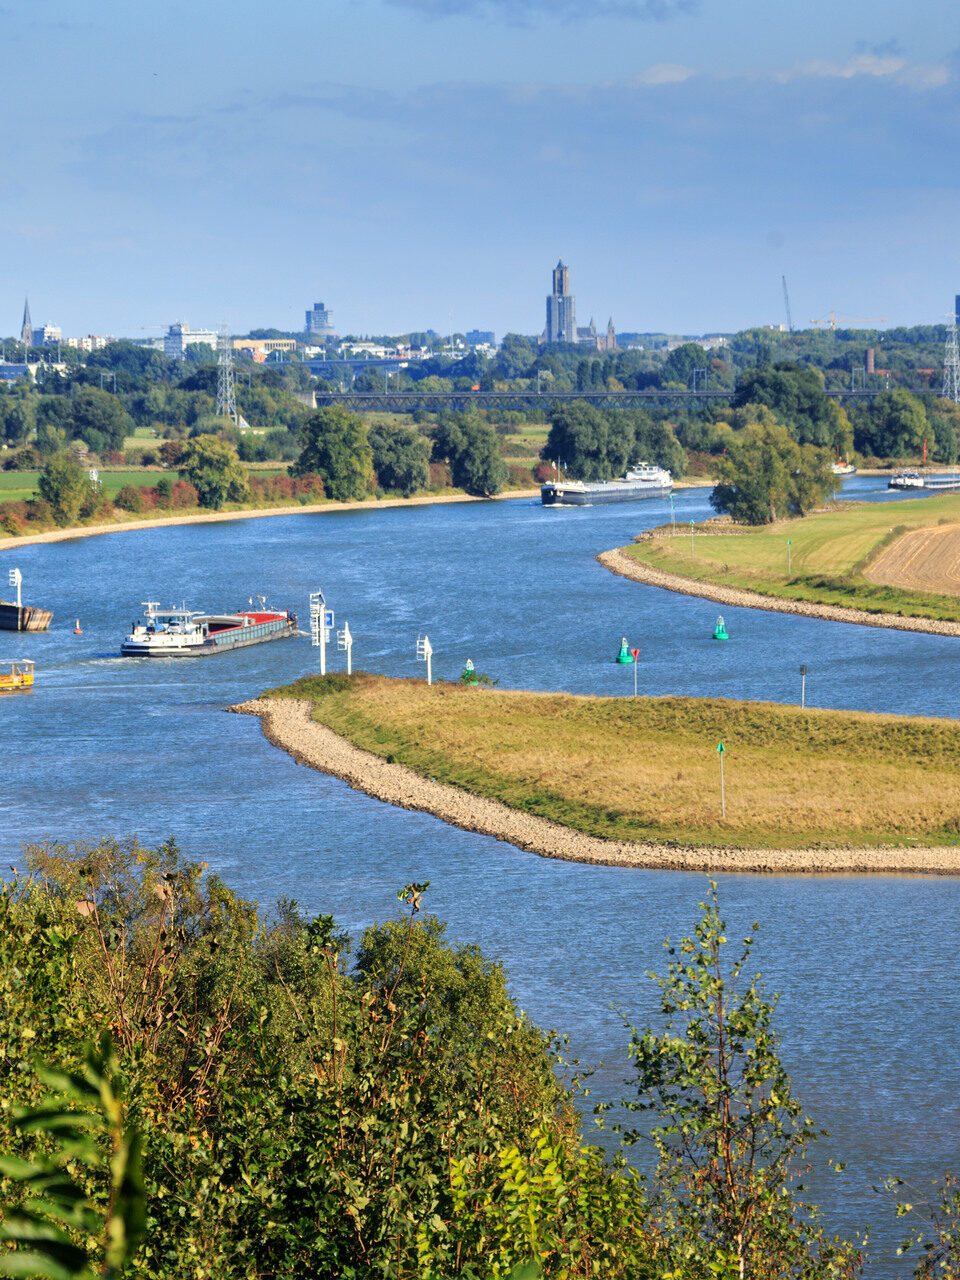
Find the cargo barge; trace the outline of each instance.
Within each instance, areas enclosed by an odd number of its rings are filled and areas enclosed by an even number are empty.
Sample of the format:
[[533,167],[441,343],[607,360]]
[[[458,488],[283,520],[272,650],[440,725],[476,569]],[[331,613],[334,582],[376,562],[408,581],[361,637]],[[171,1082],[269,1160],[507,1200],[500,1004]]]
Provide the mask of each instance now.
[[661,467],[648,464],[641,464],[627,471],[624,477],[608,481],[593,482],[573,481],[549,481],[541,485],[541,502],[544,506],[567,505],[600,505],[633,501],[640,499],[670,496],[673,486],[671,473]]
[[132,629],[121,644],[121,655],[133,657],[178,657],[205,656],[265,642],[292,637],[299,633],[297,616],[289,611],[272,611],[265,608],[242,610],[232,614],[205,614],[183,608],[162,610],[157,601],[143,602],[144,618],[133,624]]

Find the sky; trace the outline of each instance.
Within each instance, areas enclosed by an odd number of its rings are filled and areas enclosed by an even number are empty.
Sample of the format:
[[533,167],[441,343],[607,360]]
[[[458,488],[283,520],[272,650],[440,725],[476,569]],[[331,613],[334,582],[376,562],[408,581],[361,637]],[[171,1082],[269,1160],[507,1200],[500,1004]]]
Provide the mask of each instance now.
[[249,0],[169,0],[148,7],[118,0],[13,7],[0,0],[0,66],[7,113],[0,184],[0,333],[18,333],[25,294],[35,323],[59,324],[65,334],[158,335],[176,319],[197,327],[302,329],[305,309],[322,300],[341,335],[486,329],[534,334],[542,330],[551,270],[560,257],[570,268],[579,324],[612,318],[618,330],[700,334],[786,321],[781,277],[786,276],[794,325],[830,316],[906,325],[944,321],[959,290],[960,7],[952,0],[451,0],[292,0],[272,6]]

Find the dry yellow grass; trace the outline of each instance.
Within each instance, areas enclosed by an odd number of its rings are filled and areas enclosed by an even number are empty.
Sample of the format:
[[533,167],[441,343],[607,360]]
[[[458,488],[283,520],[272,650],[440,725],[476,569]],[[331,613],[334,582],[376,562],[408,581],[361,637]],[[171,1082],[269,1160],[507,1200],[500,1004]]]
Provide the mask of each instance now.
[[[960,840],[960,803],[955,780],[960,760],[960,727],[954,722],[700,699],[604,699],[459,687],[363,676],[308,678],[269,695],[314,698],[314,717],[359,746],[425,774],[592,834],[615,838],[776,847],[893,843],[952,844]],[[726,818],[721,818],[717,744],[725,743]]]
[[904,587],[911,590],[931,591],[952,595],[960,595],[960,525],[947,525],[942,527],[914,530],[904,534],[879,552],[864,571],[864,577],[873,582]]

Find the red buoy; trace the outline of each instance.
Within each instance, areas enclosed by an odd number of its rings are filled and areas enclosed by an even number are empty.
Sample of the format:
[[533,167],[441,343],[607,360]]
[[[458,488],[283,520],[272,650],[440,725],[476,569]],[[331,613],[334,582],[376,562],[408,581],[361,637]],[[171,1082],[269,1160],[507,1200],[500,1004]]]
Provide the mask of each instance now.
[[79,618],[77,618],[75,627],[74,632],[75,635],[81,635],[82,633],[81,626],[80,628]]

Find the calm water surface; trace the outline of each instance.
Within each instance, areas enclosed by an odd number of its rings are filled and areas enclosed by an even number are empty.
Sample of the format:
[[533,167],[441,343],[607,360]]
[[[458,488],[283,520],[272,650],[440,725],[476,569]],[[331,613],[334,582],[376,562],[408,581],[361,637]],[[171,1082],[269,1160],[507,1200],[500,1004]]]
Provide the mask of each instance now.
[[[234,609],[256,591],[306,617],[308,593],[319,586],[354,633],[354,666],[390,674],[423,674],[414,657],[418,631],[430,633],[436,675],[456,676],[467,657],[508,686],[611,695],[632,693],[633,672],[612,663],[623,634],[640,650],[640,691],[799,701],[799,664],[806,664],[809,705],[960,717],[960,641],[745,610],[723,610],[732,641],[711,642],[718,606],[617,579],[592,558],[670,516],[662,501],[610,508],[546,510],[530,500],[284,517],[130,532],[5,552],[0,570],[20,565],[27,600],[55,609],[54,627],[47,635],[2,638],[3,653],[34,658],[39,672],[33,693],[0,697],[6,741],[2,852],[14,862],[24,841],[134,832],[150,843],[174,834],[189,855],[203,857],[239,891],[264,903],[292,895],[310,911],[331,911],[352,934],[396,909],[396,888],[411,880],[431,879],[430,903],[456,941],[473,941],[505,963],[515,998],[539,1023],[568,1030],[582,1059],[599,1064],[595,1095],[619,1097],[629,1068],[618,1008],[640,1023],[655,1009],[655,991],[643,971],[663,965],[662,940],[688,932],[708,884],[701,875],[589,867],[545,860],[416,814],[384,806],[297,764],[265,742],[256,720],[224,713],[228,704],[317,668],[317,654],[304,639],[202,660],[164,663],[118,658],[119,641],[145,598],[210,610]],[[723,876],[719,892],[733,937],[760,921],[756,962],[769,989],[781,992],[778,1023],[798,1095],[832,1137],[824,1142],[814,1188],[832,1230],[872,1229],[876,1278],[910,1274],[892,1255],[899,1227],[869,1187],[888,1172],[915,1179],[956,1165],[960,1088],[956,1035],[960,1004],[952,959],[960,918],[960,882],[953,879]],[[676,494],[677,522],[709,514],[705,490]],[[886,502],[882,481],[857,477],[844,493]],[[848,1162],[841,1177],[823,1170],[827,1154]]]

